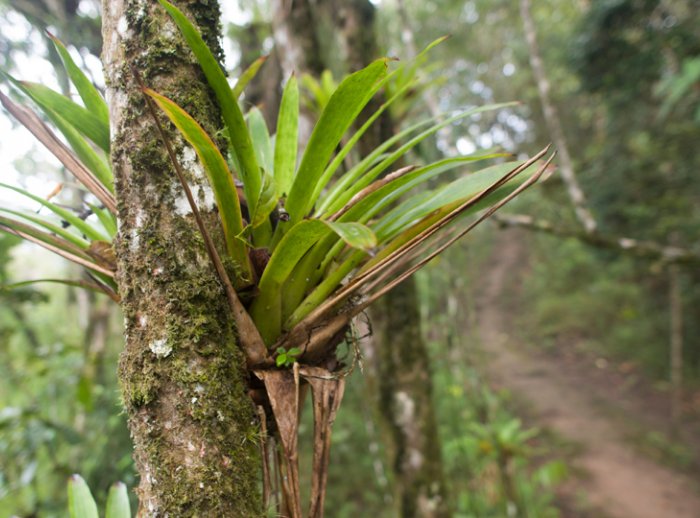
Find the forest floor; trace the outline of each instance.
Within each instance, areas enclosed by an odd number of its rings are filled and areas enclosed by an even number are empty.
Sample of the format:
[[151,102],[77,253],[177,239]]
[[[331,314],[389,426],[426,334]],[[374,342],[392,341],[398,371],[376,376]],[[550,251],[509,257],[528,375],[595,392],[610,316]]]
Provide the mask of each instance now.
[[[521,340],[516,334],[515,324],[518,301],[513,292],[527,272],[527,255],[522,235],[513,230],[501,232],[477,292],[478,332],[490,382],[511,392],[522,407],[529,424],[551,431],[556,440],[573,446],[572,475],[559,494],[566,517],[657,518],[700,518],[700,496],[698,479],[689,473],[669,466],[645,453],[634,438],[640,431],[658,429],[668,426],[666,396],[643,383],[626,383],[624,375],[611,364],[597,362],[584,354],[545,351]],[[693,451],[693,463],[698,458]],[[693,438],[700,442],[700,434]]]

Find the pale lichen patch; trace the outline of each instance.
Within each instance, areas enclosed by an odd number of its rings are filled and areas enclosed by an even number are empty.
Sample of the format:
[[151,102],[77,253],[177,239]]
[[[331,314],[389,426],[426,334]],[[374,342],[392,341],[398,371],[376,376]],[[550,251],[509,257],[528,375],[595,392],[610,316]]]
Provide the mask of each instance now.
[[149,348],[153,354],[160,358],[165,358],[169,356],[172,351],[172,347],[166,339],[158,339],[149,343]]

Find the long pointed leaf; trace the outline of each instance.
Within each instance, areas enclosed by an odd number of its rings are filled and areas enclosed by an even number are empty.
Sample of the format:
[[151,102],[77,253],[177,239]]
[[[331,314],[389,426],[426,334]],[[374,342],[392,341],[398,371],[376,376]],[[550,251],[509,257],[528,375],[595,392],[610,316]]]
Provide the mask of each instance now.
[[36,103],[46,114],[50,118],[55,114],[60,116],[77,130],[91,140],[105,152],[109,154],[110,144],[109,122],[104,123],[98,116],[59,93],[41,84],[23,81],[18,81],[5,74],[13,83]]
[[87,249],[89,246],[89,242],[81,237],[76,235],[64,228],[35,215],[0,207],[0,211],[17,216],[38,225],[64,239],[83,249]]
[[0,103],[56,157],[85,187],[101,201],[110,212],[116,215],[116,202],[113,195],[102,183],[75,155],[69,148],[62,143],[34,112],[11,101],[7,96],[0,92]]
[[272,255],[259,282],[258,288],[259,292],[250,309],[251,316],[256,323],[266,344],[270,345],[277,339],[281,332],[282,316],[282,299],[281,286],[293,275],[295,267],[312,246],[330,232],[337,232],[349,245],[370,248],[376,244],[376,239],[371,231],[362,225],[355,223],[331,223],[315,219],[303,221],[294,226],[282,239]]
[[105,518],[131,518],[131,510],[126,485],[123,483],[120,482],[113,484],[109,491],[106,507],[106,513]]
[[0,286],[0,289],[6,289],[11,290],[42,283],[50,283],[61,284],[82,289],[86,289],[107,295],[118,303],[119,298],[115,291],[109,286],[84,280],[54,279],[56,278],[43,278],[41,279],[34,279]]
[[273,168],[273,155],[271,138],[264,118],[262,113],[257,107],[253,107],[247,114],[248,124],[252,142],[254,147],[258,163],[267,173],[272,174]]
[[[316,287],[323,273],[327,271],[330,263],[343,250],[343,243],[338,241],[333,235],[329,235],[316,245],[303,259],[297,267],[300,273],[284,287],[290,294],[285,300],[289,303],[282,308],[285,321],[293,313],[298,317],[304,310],[308,312],[333,291],[352,268],[343,267],[344,273],[333,272],[330,279],[325,279]],[[355,221],[362,223],[366,222],[407,192],[434,177],[470,162],[498,157],[503,154],[489,154],[445,159],[399,176],[375,190],[338,217],[340,222]],[[305,293],[314,286],[313,290],[303,302],[304,308],[298,308]],[[381,244],[382,238],[376,235]],[[352,267],[356,266],[359,262],[354,262]]]
[[92,204],[87,204],[90,208],[97,217],[107,233],[107,235],[113,238],[116,236],[118,228],[117,225],[116,217],[108,211]]
[[275,142],[274,167],[274,173],[278,199],[287,195],[293,183],[295,174],[298,144],[299,96],[298,81],[293,73],[285,86],[280,104]]
[[330,99],[312,133],[287,200],[285,207],[290,216],[290,226],[299,221],[310,211],[315,201],[311,197],[322,174],[333,152],[346,131],[376,91],[377,82],[386,74],[387,60],[382,59],[374,62],[367,67],[347,77],[339,86]]
[[313,195],[313,199],[318,199],[322,191],[344,160],[360,139],[377,119],[381,116],[382,113],[397,100],[401,98],[409,88],[410,84],[408,84],[398,91],[389,99],[381,105],[353,135],[338,153],[333,160],[324,171],[323,175],[317,184]]
[[76,129],[57,114],[53,114],[49,116],[52,122],[64,136],[72,149],[80,160],[95,176],[99,181],[110,193],[114,193],[113,178],[113,174],[104,154],[95,150],[81,134]]
[[114,278],[114,272],[97,264],[93,258],[86,254],[83,250],[69,242],[31,226],[18,221],[0,216],[0,230],[5,232],[35,243],[45,248],[50,251],[82,266],[111,278]]
[[[523,161],[498,164],[462,177],[433,191],[418,203],[413,203],[409,200],[398,206],[380,219],[372,228],[384,238],[396,234],[413,222],[422,218],[439,208],[458,201],[463,201],[491,185],[509,171],[524,163]],[[514,189],[516,184],[524,182],[527,175],[523,174],[508,184],[510,190]],[[490,204],[499,196],[490,196],[488,200]],[[504,190],[500,193],[500,197],[504,197],[508,193]]]
[[410,150],[421,142],[441,129],[459,120],[481,112],[494,110],[513,105],[515,103],[501,103],[503,104],[486,105],[463,112],[448,118],[440,123],[434,125],[405,143],[378,164],[363,174],[361,171],[356,172],[349,180],[343,179],[347,186],[332,204],[327,209],[332,212],[341,209],[354,195],[372,182],[388,168]]
[[238,99],[243,92],[245,88],[249,83],[257,74],[259,70],[269,57],[269,55],[264,55],[255,60],[243,73],[239,78],[232,90],[233,98]]
[[71,81],[76,88],[87,110],[94,114],[101,120],[103,124],[109,125],[109,112],[107,104],[98,90],[83,72],[75,63],[66,48],[61,41],[49,32],[48,34],[61,58],[65,69]]
[[240,205],[233,179],[225,160],[212,140],[195,120],[181,108],[167,98],[147,88],[144,92],[152,97],[158,105],[166,114],[196,151],[211,184],[220,213],[228,250],[232,257],[241,264],[247,264],[247,253],[244,243],[236,237],[243,231],[243,226]]
[[329,207],[337,198],[342,193],[353,183],[354,179],[360,176],[379,161],[387,157],[382,155],[392,146],[414,132],[425,126],[434,122],[437,118],[430,118],[412,125],[396,134],[381,144],[372,152],[339,178],[329,189],[325,196],[321,195],[315,214],[317,216],[329,213]]
[[68,485],[68,496],[69,514],[70,518],[99,518],[97,507],[89,488],[83,479],[79,475],[75,474],[70,477]]
[[67,222],[72,225],[91,240],[95,240],[110,241],[109,237],[103,234],[93,227],[70,210],[62,208],[55,204],[40,197],[30,193],[21,188],[2,183],[0,183],[0,187],[12,190],[42,205]]
[[222,111],[222,115],[228,130],[230,143],[237,162],[240,166],[240,175],[243,182],[246,200],[251,213],[255,212],[262,186],[262,182],[259,168],[249,133],[242,113],[235,97],[218,62],[211,52],[198,31],[180,10],[165,0],[158,0],[166,10],[181,30],[183,36],[200,64],[209,84],[214,91]]

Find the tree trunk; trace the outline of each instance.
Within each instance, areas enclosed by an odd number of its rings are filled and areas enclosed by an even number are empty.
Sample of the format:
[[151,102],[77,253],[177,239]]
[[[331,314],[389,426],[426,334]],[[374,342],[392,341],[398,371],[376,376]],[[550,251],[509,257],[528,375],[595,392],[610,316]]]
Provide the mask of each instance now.
[[377,358],[379,387],[379,410],[389,435],[395,485],[395,499],[401,517],[449,517],[445,483],[442,468],[440,446],[432,397],[432,386],[427,349],[422,338],[415,282],[406,282],[394,289],[390,297],[384,297],[378,301],[372,313]]
[[[387,294],[372,312],[373,319],[377,318],[376,359],[377,386],[382,396],[378,414],[382,420],[393,457],[396,501],[402,517],[427,517],[448,516],[446,491],[442,469],[440,446],[432,400],[432,393],[427,351],[420,330],[415,282],[411,277],[402,286]],[[283,5],[278,5],[273,20],[276,43],[288,73],[295,70],[319,75],[325,68],[340,74],[358,70],[380,56],[374,30],[375,8],[366,0],[339,1],[321,0],[312,9],[308,1],[296,1],[291,4],[291,11],[285,13]],[[393,122],[388,114],[381,117],[357,144],[363,156],[393,135]],[[371,113],[380,107],[381,99],[373,99],[364,113]],[[362,115],[357,123],[362,124]]]
[[597,229],[597,224],[587,205],[586,199],[577,179],[560,119],[557,110],[550,97],[550,84],[544,68],[543,62],[537,41],[536,29],[531,15],[530,0],[520,0],[520,11],[528,47],[529,57],[534,76],[536,81],[546,123],[559,155],[560,171],[577,218],[587,233],[594,233]]
[[[122,394],[135,449],[134,458],[141,477],[138,492],[140,503],[139,516],[260,516],[258,433],[251,402],[246,394],[245,361],[237,345],[236,333],[224,293],[210,264],[192,216],[154,126],[145,109],[144,97],[135,84],[130,65],[138,70],[146,84],[186,108],[212,135],[220,126],[220,116],[198,66],[175,26],[157,2],[142,0],[103,1],[104,62],[112,128],[112,158],[118,203],[119,231],[116,246],[126,343],[119,367]],[[194,153],[173,130],[171,136],[213,234],[220,235],[216,216],[211,212],[211,195]],[[218,3],[183,0],[175,3],[200,27],[208,44],[220,57]]]

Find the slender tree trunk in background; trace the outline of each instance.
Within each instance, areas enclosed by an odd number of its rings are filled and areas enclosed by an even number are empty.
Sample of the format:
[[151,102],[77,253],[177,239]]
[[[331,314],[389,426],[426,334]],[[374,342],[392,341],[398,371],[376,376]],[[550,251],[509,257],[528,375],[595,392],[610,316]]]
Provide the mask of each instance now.
[[[325,68],[321,59],[319,51],[320,46],[314,28],[316,23],[310,0],[270,0],[270,6],[272,10],[272,26],[276,52],[284,77],[287,78],[293,73],[300,76],[307,72],[317,78]],[[303,149],[311,134],[316,117],[302,104],[301,109],[298,129],[299,133],[300,151]]]
[[378,364],[379,410],[391,438],[392,464],[395,481],[395,499],[401,517],[449,517],[447,494],[441,459],[441,451],[432,397],[432,384],[427,349],[422,338],[415,282],[406,282],[394,289],[390,297],[386,296],[379,300],[372,312],[372,317]]
[[[147,85],[169,97],[189,111],[212,135],[220,126],[220,116],[197,64],[175,26],[157,2],[142,0],[104,0],[103,5],[104,62],[112,128],[112,162],[115,173],[120,229],[116,244],[119,270],[118,279],[125,322],[126,345],[119,366],[122,394],[135,449],[134,458],[141,478],[138,493],[140,504],[139,516],[245,517],[262,515],[259,493],[259,456],[257,450],[257,431],[252,404],[246,392],[245,361],[237,346],[235,330],[224,293],[208,260],[196,226],[153,123],[145,110],[144,97],[136,86],[130,66],[137,68]],[[200,27],[208,44],[220,55],[218,44],[219,11],[217,2],[176,1],[177,5]],[[220,236],[216,217],[209,211],[206,183],[193,155],[174,131],[170,134],[213,233]]]
[[550,84],[545,71],[543,62],[537,41],[537,33],[531,13],[530,0],[520,0],[520,10],[527,42],[530,62],[536,82],[543,110],[544,118],[558,153],[561,174],[577,218],[587,233],[594,233],[597,228],[596,221],[587,206],[585,196],[578,182],[573,165],[573,161],[571,157],[558,113],[550,97]]
[[[401,517],[434,517],[449,516],[447,493],[441,458],[441,451],[433,400],[430,362],[426,345],[421,332],[418,295],[415,280],[412,276],[380,300],[370,311],[375,333],[373,340],[379,398],[379,415],[388,434],[395,485],[395,501]],[[367,0],[353,0],[349,1],[329,0],[336,17],[337,34],[349,68],[356,71],[381,56],[374,31],[375,7]],[[386,111],[360,141],[360,148],[363,155],[374,149],[394,134],[394,122]],[[375,98],[371,107],[375,111],[383,100]]]
[[[440,445],[432,399],[432,388],[427,350],[420,331],[420,319],[415,282],[411,277],[402,285],[384,297],[372,311],[372,318],[378,331],[372,344],[376,385],[380,393],[379,410],[392,458],[397,506],[401,517],[429,517],[448,516],[446,490],[442,469]],[[322,0],[312,7],[308,1],[296,1],[290,4],[279,3],[273,15],[274,33],[286,76],[294,70],[318,75],[325,69],[331,69],[337,74],[358,70],[380,56],[374,29],[375,8],[366,0]],[[386,115],[371,127],[358,145],[363,156],[392,135],[394,128],[390,116]],[[373,99],[365,112],[370,114],[380,106],[382,99]],[[284,11],[284,5],[291,5],[291,11]]]
[[678,265],[671,265],[668,270],[669,282],[670,330],[670,371],[671,393],[671,415],[673,423],[676,424],[681,416],[683,373],[683,311],[682,296],[680,282],[680,269]]
[[[396,5],[397,13],[401,22],[401,38],[406,50],[408,54],[406,57],[413,58],[419,53],[414,36],[413,24],[404,0],[397,0]],[[449,156],[457,156],[459,152],[456,147],[456,142],[452,125],[448,125],[437,132],[437,143],[440,150],[445,154]],[[423,93],[423,99],[428,112],[435,117],[441,115],[440,103],[433,89],[429,89]]]

